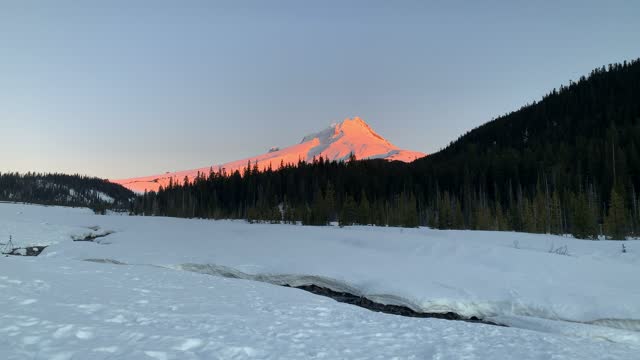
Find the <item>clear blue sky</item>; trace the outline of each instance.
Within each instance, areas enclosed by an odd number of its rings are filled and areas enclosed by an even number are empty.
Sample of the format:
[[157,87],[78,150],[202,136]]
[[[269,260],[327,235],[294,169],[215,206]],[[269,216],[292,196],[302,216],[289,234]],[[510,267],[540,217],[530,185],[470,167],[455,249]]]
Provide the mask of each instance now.
[[349,116],[360,115],[384,137],[400,147],[432,153],[447,144],[465,131],[541,97],[546,92],[586,73],[596,66],[640,57],[640,1],[148,1],[58,1],[0,0],[0,171],[57,171],[118,178],[205,166],[263,153],[270,147],[296,144],[303,136]]

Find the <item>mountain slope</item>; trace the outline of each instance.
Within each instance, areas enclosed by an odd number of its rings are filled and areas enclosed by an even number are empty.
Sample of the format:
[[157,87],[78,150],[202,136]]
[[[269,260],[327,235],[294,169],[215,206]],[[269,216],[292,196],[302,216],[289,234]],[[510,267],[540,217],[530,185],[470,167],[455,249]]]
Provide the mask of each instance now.
[[631,195],[640,188],[640,101],[640,60],[595,69],[589,75],[551,92],[539,101],[496,119],[468,132],[442,150],[412,164],[413,169],[424,176],[421,182],[429,183],[431,187],[459,194],[472,188],[485,191],[488,198],[506,200],[515,196],[515,192],[536,193],[546,180],[551,192],[555,187],[559,191],[588,192],[593,204],[607,202],[613,184]]
[[181,184],[186,176],[191,181],[199,174],[207,174],[212,170],[217,172],[223,170],[228,174],[246,169],[248,163],[256,164],[261,171],[270,168],[277,169],[282,164],[295,164],[300,161],[312,162],[314,158],[322,157],[326,160],[347,160],[352,152],[357,159],[383,159],[407,162],[426,156],[424,153],[400,149],[376,133],[371,127],[358,117],[343,121],[319,132],[305,136],[299,144],[280,149],[272,148],[268,153],[219,165],[157,175],[135,178],[115,180],[110,180],[137,192],[152,191],[157,191],[161,186],[166,187],[172,179]]
[[134,197],[134,193],[121,186],[102,179],[78,175],[29,173],[25,174],[13,173],[0,173],[0,201],[21,202],[49,205],[88,207],[97,210],[115,209],[119,210],[128,209],[130,200]]

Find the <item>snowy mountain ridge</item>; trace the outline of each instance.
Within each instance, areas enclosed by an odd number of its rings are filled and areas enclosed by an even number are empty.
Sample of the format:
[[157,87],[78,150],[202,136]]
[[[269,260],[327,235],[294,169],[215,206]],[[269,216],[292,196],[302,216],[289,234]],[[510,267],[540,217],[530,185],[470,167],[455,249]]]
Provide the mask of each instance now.
[[174,183],[182,183],[185,177],[191,181],[200,174],[207,174],[211,171],[223,171],[228,174],[245,169],[248,163],[256,164],[261,171],[269,168],[276,169],[282,164],[295,164],[300,161],[312,162],[314,158],[322,157],[326,160],[334,161],[342,161],[348,159],[352,153],[357,159],[382,159],[409,162],[427,155],[421,152],[400,149],[374,131],[365,121],[358,117],[352,117],[344,120],[318,132],[305,136],[299,144],[283,148],[272,147],[267,153],[253,157],[221,164],[189,170],[135,178],[110,180],[131,190],[139,192],[150,191],[157,191],[161,186],[166,187],[172,179]]

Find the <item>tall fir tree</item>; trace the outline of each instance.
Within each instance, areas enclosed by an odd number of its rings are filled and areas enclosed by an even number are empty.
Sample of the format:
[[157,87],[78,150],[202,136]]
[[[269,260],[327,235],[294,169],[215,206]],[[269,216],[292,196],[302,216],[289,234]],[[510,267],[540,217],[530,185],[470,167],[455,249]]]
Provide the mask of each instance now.
[[626,240],[627,228],[627,217],[624,203],[624,199],[618,192],[615,186],[613,186],[610,195],[609,207],[607,215],[605,219],[604,227],[607,238],[618,240]]

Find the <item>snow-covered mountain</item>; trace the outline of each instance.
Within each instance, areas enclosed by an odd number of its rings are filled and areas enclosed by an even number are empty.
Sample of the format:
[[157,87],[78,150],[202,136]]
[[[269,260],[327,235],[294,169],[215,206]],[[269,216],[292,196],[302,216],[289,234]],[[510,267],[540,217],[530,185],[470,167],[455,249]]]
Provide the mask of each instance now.
[[217,171],[223,169],[230,174],[237,170],[242,171],[250,161],[252,165],[256,163],[260,171],[269,168],[277,169],[281,164],[294,164],[301,160],[310,162],[315,158],[322,157],[327,160],[347,160],[352,152],[357,159],[383,159],[409,162],[427,155],[421,152],[400,149],[375,132],[368,124],[358,117],[354,117],[333,125],[319,132],[305,136],[299,144],[283,148],[272,148],[264,154],[218,165],[214,165],[196,169],[128,179],[110,180],[134,191],[157,191],[159,187],[168,185],[171,179],[180,183],[184,181],[185,176],[192,181],[198,173],[207,174],[212,170]]

